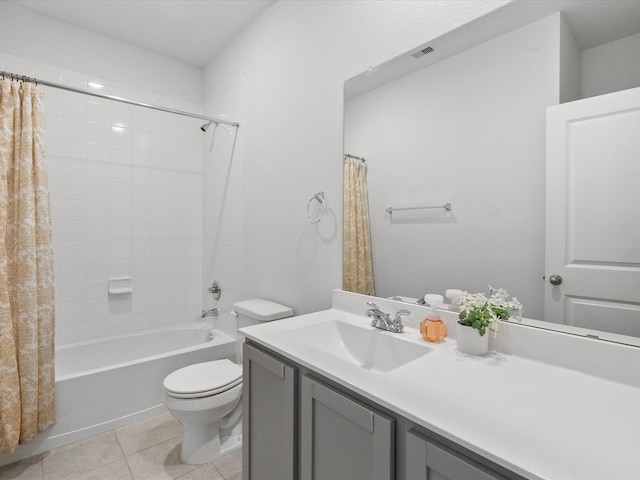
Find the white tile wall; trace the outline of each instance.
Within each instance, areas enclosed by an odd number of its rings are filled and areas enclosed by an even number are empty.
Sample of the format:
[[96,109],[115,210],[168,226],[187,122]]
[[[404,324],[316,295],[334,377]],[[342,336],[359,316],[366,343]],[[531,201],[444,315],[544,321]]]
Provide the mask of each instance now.
[[[43,86],[45,93],[50,194],[52,205],[56,298],[56,341],[58,345],[181,322],[194,321],[201,309],[203,175],[202,168],[202,121]],[[3,70],[36,77],[98,92],[198,113],[202,111],[201,105],[161,96],[151,92],[0,52],[0,62]],[[132,276],[134,289],[131,296],[123,298],[110,297],[107,290],[108,279],[115,276]]]

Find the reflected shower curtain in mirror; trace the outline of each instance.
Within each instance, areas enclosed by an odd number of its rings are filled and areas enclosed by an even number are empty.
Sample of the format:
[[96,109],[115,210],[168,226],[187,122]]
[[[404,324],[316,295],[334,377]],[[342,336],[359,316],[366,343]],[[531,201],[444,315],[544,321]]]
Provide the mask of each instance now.
[[373,295],[374,288],[371,241],[366,174],[366,166],[363,161],[351,158],[345,156],[344,163],[344,188],[343,263],[343,289],[347,291]]
[[11,452],[21,443],[29,442],[38,434],[55,423],[54,325],[53,258],[51,240],[51,225],[47,174],[45,165],[43,92],[33,84],[1,79],[0,84],[0,452]]

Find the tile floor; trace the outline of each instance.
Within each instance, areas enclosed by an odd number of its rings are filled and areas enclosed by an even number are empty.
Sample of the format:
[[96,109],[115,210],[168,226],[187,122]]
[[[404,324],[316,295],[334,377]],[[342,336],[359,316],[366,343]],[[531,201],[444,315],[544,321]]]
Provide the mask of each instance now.
[[168,413],[160,415],[86,439],[4,467],[0,467],[0,480],[206,480],[241,480],[241,449],[220,458],[209,464],[197,466],[184,464],[180,460],[180,447],[182,431],[182,425]]

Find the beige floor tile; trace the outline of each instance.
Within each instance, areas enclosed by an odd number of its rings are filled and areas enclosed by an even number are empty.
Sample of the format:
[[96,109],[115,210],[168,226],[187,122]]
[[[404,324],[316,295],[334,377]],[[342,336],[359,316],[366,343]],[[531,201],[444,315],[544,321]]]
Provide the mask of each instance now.
[[189,473],[178,478],[178,480],[224,480],[223,476],[216,469],[213,464],[206,464]]
[[224,480],[242,480],[242,472],[240,471],[241,472],[237,472],[232,475],[228,477],[224,477]]
[[116,435],[119,441],[125,456],[127,456],[163,442],[172,438],[178,437],[182,435],[182,424],[168,412],[138,422],[134,424],[116,429]]
[[67,480],[78,474],[89,471],[123,458],[122,452],[113,430],[70,445],[53,450],[43,455],[42,463],[44,480]]
[[123,458],[93,470],[88,471],[72,477],[72,480],[132,480],[133,478],[131,474],[126,460]]
[[181,439],[179,436],[159,444],[126,457],[128,464],[135,480],[172,480],[192,471],[199,467],[194,465],[189,465],[182,463],[180,459]]
[[212,463],[225,479],[229,479],[233,477],[242,471],[242,449],[239,449],[212,462]]
[[42,480],[43,476],[42,469],[41,455],[37,455],[5,466],[0,467],[0,480]]

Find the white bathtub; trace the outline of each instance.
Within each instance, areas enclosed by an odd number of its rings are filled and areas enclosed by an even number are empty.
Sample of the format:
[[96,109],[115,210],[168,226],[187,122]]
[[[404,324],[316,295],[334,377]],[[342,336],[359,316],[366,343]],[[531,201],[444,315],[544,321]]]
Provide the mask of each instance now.
[[[162,403],[162,382],[165,376],[176,369],[190,364],[224,358],[235,359],[235,339],[217,330],[212,330],[203,324],[186,324],[56,347],[56,389],[57,423],[53,428],[39,436],[33,443],[20,446],[14,454],[0,455],[0,466],[5,464],[125,425],[152,415],[166,411]],[[211,332],[214,339],[208,339]]]

